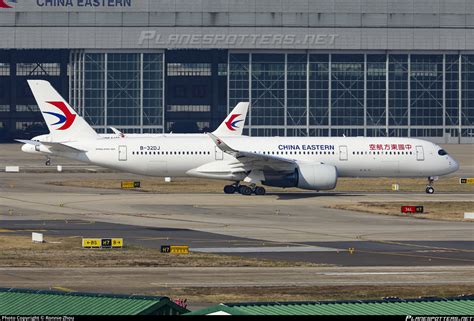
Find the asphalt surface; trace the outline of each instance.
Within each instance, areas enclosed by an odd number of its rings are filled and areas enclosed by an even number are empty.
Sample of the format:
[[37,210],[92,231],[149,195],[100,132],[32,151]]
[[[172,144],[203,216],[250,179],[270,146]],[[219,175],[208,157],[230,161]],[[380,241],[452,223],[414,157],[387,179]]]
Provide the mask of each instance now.
[[78,236],[88,238],[123,238],[126,245],[135,245],[158,249],[163,245],[188,245],[191,251],[243,256],[249,257],[324,264],[333,264],[341,266],[422,266],[453,265],[474,265],[474,250],[472,240],[462,241],[360,241],[326,242],[281,242],[235,237],[226,235],[185,229],[148,227],[79,220],[64,220],[4,220],[0,222],[0,235],[29,235],[35,231],[42,233],[47,236]]
[[[327,208],[331,205],[364,201],[390,202],[403,201],[413,203],[432,200],[441,201],[470,201],[474,195],[463,193],[438,193],[430,196],[424,193],[272,193],[263,197],[247,197],[239,195],[192,193],[160,194],[129,191],[57,186],[46,183],[53,181],[84,179],[141,179],[136,175],[94,172],[95,168],[84,167],[84,173],[60,173],[42,172],[0,173],[0,235],[19,234],[30,234],[32,230],[41,230],[46,236],[123,237],[126,244],[157,248],[163,245],[188,245],[193,249],[250,257],[332,264],[337,266],[329,268],[294,268],[284,269],[262,268],[127,268],[113,269],[0,268],[0,282],[1,286],[47,288],[61,286],[81,291],[137,293],[156,293],[167,287],[204,286],[292,286],[344,284],[474,284],[474,231],[472,222],[440,221],[355,212]],[[20,153],[9,153],[18,146],[0,146],[0,164],[32,166],[43,158],[31,159]],[[471,145],[460,151],[463,174],[472,176]],[[82,166],[68,162],[65,166]]]

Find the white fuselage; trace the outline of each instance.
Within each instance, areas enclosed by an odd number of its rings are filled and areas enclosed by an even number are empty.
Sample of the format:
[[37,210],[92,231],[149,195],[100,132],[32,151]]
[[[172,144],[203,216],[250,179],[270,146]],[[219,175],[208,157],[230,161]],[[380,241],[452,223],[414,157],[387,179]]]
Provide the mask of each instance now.
[[[449,155],[438,155],[440,147],[430,142],[418,139],[408,138],[331,137],[259,137],[238,136],[234,137],[222,137],[228,145],[237,150],[251,152],[294,160],[298,163],[322,163],[336,167],[338,177],[424,177],[445,175],[456,171],[460,165]],[[216,167],[221,162],[226,164],[236,159],[221,151],[207,134],[190,135],[166,134],[165,135],[118,137],[109,136],[90,141],[72,142],[67,145],[87,150],[85,153],[54,153],[58,155],[105,167],[132,173],[154,176],[170,176],[174,177],[189,176],[191,170],[212,162]],[[41,152],[48,154],[47,150],[42,149]]]

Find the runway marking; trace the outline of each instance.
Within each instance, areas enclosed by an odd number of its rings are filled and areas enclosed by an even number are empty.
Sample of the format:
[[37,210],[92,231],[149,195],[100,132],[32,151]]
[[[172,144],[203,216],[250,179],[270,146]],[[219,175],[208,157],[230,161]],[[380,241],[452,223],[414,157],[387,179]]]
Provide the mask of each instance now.
[[269,247],[240,247],[214,248],[190,248],[190,252],[218,253],[250,253],[273,252],[333,252],[339,251],[339,249],[322,247],[312,246],[276,247],[271,246]]
[[346,276],[367,275],[414,275],[435,274],[452,274],[452,272],[444,271],[445,272],[431,271],[423,271],[419,272],[414,271],[410,272],[332,272],[318,273],[321,274],[326,275],[343,276],[348,275]]
[[362,235],[358,235],[357,238],[363,241],[373,242],[376,243],[389,244],[405,246],[412,247],[416,247],[433,250],[446,250],[451,251],[462,252],[473,253],[474,251],[474,250],[463,249],[444,247],[433,246],[417,244],[410,243],[406,243],[402,241],[377,240],[373,240],[368,238],[366,238]]
[[[249,240],[243,239],[232,240],[224,239],[216,239],[208,238],[210,239],[202,238],[188,238],[178,237],[180,238],[172,237],[146,237],[144,238],[134,238],[134,240],[141,241],[149,241],[172,240],[177,240],[186,242],[201,243],[216,243],[214,244],[220,243],[231,244],[236,245],[234,244],[251,245],[263,245],[261,246],[270,245],[288,245],[292,246],[301,245],[297,243],[289,242],[265,241],[256,239],[247,239]],[[313,246],[309,245],[304,244],[301,246]]]
[[208,282],[202,283],[180,282],[166,283],[160,283],[154,282],[149,285],[171,288],[176,287],[199,287],[203,288],[220,287],[242,287],[246,286],[259,287],[273,287],[290,286],[311,287],[315,286],[338,285],[405,285],[415,284],[420,285],[442,285],[447,284],[447,285],[473,283],[472,281],[467,281],[446,280],[430,282],[409,280],[403,281],[361,281],[335,280],[331,279],[315,282],[308,283],[308,281],[289,281],[277,282],[270,280],[266,281],[261,279],[257,282],[224,282],[212,283]]
[[431,260],[448,260],[453,261],[470,262],[474,263],[474,260],[458,258],[446,257],[429,256],[421,255],[415,255],[397,252],[384,252],[370,251],[356,250],[356,252],[362,253],[375,254],[386,255],[401,256],[419,258],[425,258]]
[[51,288],[54,289],[64,292],[75,292],[75,291],[69,288],[59,286],[55,286]]
[[24,232],[45,232],[49,230],[41,229],[0,229],[0,233],[7,233]]

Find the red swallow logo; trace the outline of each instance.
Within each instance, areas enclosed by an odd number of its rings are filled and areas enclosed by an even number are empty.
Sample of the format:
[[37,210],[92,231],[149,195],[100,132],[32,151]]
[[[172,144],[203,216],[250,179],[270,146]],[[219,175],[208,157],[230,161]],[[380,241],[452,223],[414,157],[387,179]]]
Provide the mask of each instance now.
[[241,115],[242,114],[232,114],[229,119],[229,120],[225,122],[225,124],[229,130],[234,131],[238,128],[237,123],[238,123],[244,120],[236,120],[234,119]]
[[76,117],[76,114],[72,114],[69,110],[69,109],[65,104],[64,102],[58,101],[50,101],[52,102],[47,102],[47,103],[52,105],[59,109],[63,114],[51,112],[44,112],[44,113],[52,115],[58,118],[58,122],[51,124],[53,125],[57,125],[64,124],[59,128],[56,129],[58,130],[65,130],[69,128],[73,123]]
[[5,2],[7,1],[5,0],[0,0],[0,8],[12,8],[12,6],[11,6]]

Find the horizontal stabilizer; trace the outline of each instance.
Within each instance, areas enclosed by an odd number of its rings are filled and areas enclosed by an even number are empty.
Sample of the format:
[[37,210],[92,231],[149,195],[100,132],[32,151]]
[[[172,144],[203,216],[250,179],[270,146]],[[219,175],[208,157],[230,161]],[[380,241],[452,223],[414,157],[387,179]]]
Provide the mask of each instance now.
[[17,141],[24,144],[30,144],[35,146],[39,146],[43,144],[42,143],[38,141],[30,140],[15,139],[15,141]]
[[72,147],[63,143],[49,142],[44,142],[29,140],[25,140],[17,139],[15,140],[24,144],[28,144],[36,146],[40,146],[42,145],[48,148],[49,149],[59,152],[64,152],[75,153],[86,152],[87,150],[80,149],[78,148]]

